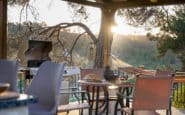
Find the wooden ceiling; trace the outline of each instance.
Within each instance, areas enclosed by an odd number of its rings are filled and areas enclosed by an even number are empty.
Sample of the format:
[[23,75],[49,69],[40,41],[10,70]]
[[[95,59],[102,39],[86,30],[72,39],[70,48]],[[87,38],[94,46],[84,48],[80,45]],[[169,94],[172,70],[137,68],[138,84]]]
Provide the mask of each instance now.
[[63,0],[61,1],[66,1],[80,4],[96,7],[104,7],[119,8],[123,8],[138,7],[154,6],[162,5],[166,5],[181,4],[185,4],[185,0]]

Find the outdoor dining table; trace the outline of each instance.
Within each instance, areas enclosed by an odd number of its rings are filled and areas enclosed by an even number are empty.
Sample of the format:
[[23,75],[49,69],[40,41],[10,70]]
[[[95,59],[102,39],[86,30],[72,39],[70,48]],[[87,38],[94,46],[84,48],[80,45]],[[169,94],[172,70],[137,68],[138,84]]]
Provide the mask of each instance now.
[[[133,87],[134,87],[134,83],[122,82],[118,82],[112,83],[104,80],[100,81],[91,81],[83,80],[79,80],[78,83],[82,86],[86,87],[86,91],[88,92],[92,92],[92,94],[90,98],[91,109],[92,107],[93,109],[93,102],[95,99],[95,115],[97,115],[101,114],[106,111],[106,115],[108,115],[109,111],[109,93],[108,89],[109,89],[108,87],[112,86],[116,88],[116,86],[119,90],[117,91],[121,91],[120,89],[124,88]],[[104,105],[102,105],[100,106],[100,95],[101,97],[100,92],[103,91],[104,93]],[[127,90],[126,94],[129,95],[129,93],[127,89],[126,92]],[[120,100],[117,100],[117,102],[118,104]],[[92,88],[92,91],[89,90],[91,90],[90,87]],[[101,107],[102,107],[102,109],[98,108]],[[104,90],[101,90],[102,89]]]
[[38,100],[38,98],[34,96],[25,94],[19,94],[15,92],[5,92],[5,94],[0,94],[0,115],[27,115],[29,114],[28,109],[28,104],[36,103]]

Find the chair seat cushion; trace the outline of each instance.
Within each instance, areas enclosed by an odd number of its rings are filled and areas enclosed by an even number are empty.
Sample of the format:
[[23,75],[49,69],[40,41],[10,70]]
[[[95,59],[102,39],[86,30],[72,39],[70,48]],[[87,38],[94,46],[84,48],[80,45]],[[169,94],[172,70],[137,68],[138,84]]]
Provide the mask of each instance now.
[[86,109],[90,108],[90,105],[89,104],[85,102],[86,103],[72,103],[65,105],[61,105],[59,106],[57,111],[60,112],[65,112],[73,110],[82,109]]

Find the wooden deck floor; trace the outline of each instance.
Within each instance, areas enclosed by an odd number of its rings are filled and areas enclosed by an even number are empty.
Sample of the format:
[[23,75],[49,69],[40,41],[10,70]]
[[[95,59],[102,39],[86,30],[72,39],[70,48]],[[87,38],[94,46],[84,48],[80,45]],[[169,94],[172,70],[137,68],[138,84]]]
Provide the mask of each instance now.
[[[185,115],[185,109],[183,110],[184,109],[179,109],[172,107],[172,115]],[[110,106],[110,107],[109,111],[110,109],[109,115],[114,115],[113,112],[114,109],[111,108],[114,108],[114,104],[113,102]],[[79,112],[80,111],[77,110],[69,112],[69,114],[67,115],[79,115]],[[164,111],[156,111],[161,115],[166,115],[166,112]],[[84,110],[84,115],[88,115],[88,111],[86,110]],[[66,115],[66,113],[60,113],[57,115]],[[121,115],[119,111],[118,114],[119,115]],[[103,115],[105,115],[104,113]]]
[[[185,109],[180,109],[173,107],[172,108],[172,115],[185,115]],[[115,102],[110,102],[112,103],[108,103],[110,104],[109,107],[109,115],[114,115],[114,110]],[[77,110],[75,111],[68,112],[70,113],[67,115],[79,115],[79,111]],[[165,110],[163,111],[156,111],[161,115],[166,115],[166,111]],[[84,110],[84,115],[88,115],[88,111],[86,110]],[[115,91],[113,90],[109,93],[115,95]],[[66,115],[66,113],[60,113],[57,115]],[[117,115],[121,115],[119,111]],[[94,114],[95,113],[91,114],[94,115]],[[103,115],[105,115],[104,113]]]

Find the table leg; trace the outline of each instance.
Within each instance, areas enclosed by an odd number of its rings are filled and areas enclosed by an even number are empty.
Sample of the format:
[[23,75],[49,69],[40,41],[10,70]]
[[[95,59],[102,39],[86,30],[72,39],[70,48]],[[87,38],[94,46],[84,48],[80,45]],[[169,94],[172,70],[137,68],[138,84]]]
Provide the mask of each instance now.
[[[94,97],[94,88],[93,86],[92,96],[92,97],[91,99],[90,93],[88,93],[88,97],[91,109],[93,110],[93,105],[94,101],[93,103]],[[92,87],[89,86],[89,84],[86,88],[86,90],[87,92],[90,92],[90,87],[91,89]]]
[[101,92],[100,91],[100,88],[99,86],[95,88],[99,88],[99,89],[96,89],[97,92],[96,93],[99,95],[95,95],[99,97],[97,97],[98,100],[98,104],[96,99],[96,105],[97,103],[96,108],[98,106],[97,112],[98,110],[98,115],[100,115],[104,113],[105,111],[106,113],[106,115],[110,114],[109,113],[109,100],[108,96],[109,98],[109,93],[107,87],[102,87],[104,91],[104,100],[102,100],[102,104],[100,106],[99,99],[100,94],[97,93]]
[[[92,91],[92,95],[90,96],[89,94],[88,96],[90,100],[89,100],[91,108],[92,111],[95,103],[95,115],[100,115],[104,113],[105,111],[106,113],[106,115],[110,114],[109,113],[109,101],[108,96],[109,98],[109,93],[107,87],[97,86],[91,86],[93,87],[87,86],[86,88],[86,92],[87,90],[89,93],[90,89]],[[102,103],[103,101],[102,105],[100,102],[100,89],[102,87],[104,91],[104,100],[101,100]]]
[[[119,110],[118,107],[120,104],[120,108],[124,107],[123,96],[126,89],[127,88],[123,88],[121,86],[118,90],[117,96],[118,98],[115,105],[114,115],[117,115],[117,111]],[[123,113],[121,110],[121,115],[123,115]]]
[[126,94],[128,98],[126,98],[126,107],[130,107],[129,106],[130,99],[129,96],[131,96],[133,91],[133,87],[126,87]]
[[105,107],[106,105],[106,115],[108,115],[109,111],[109,93],[107,88],[103,89],[105,90],[105,102],[106,100],[105,105],[106,103]]
[[96,98],[96,104],[95,115],[98,115],[98,111],[99,101],[99,95],[100,87],[98,85],[97,89]]
[[[129,107],[129,99],[130,98],[126,98],[126,107]],[[127,87],[126,89],[126,93],[127,97],[129,97],[129,88]]]

